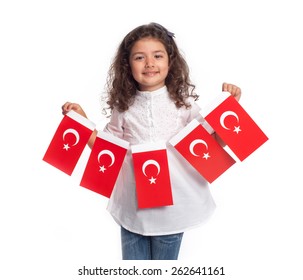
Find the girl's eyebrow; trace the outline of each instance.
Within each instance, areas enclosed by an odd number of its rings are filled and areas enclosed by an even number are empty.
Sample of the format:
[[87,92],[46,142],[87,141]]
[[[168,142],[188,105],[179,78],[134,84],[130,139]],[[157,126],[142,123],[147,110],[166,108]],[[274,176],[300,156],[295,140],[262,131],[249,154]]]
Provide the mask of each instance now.
[[[143,51],[140,51],[132,53],[132,57],[134,55],[141,54],[145,54],[145,52]],[[165,51],[161,50],[157,50],[152,52],[153,54],[156,53],[160,53],[158,52],[165,53]]]

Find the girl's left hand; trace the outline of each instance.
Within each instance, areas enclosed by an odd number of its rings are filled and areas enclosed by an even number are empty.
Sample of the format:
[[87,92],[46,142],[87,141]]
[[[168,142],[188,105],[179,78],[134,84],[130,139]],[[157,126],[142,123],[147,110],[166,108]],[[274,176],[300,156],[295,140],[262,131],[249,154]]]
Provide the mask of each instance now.
[[231,84],[227,83],[223,83],[222,87],[222,91],[226,91],[230,93],[237,101],[239,101],[241,96],[241,90],[238,86]]

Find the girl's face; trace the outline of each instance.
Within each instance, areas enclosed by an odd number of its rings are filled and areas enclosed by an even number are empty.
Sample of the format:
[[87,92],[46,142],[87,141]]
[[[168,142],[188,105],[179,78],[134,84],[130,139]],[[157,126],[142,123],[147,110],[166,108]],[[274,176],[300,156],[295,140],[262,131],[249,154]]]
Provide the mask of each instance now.
[[132,73],[134,79],[138,82],[140,91],[153,91],[159,89],[165,85],[165,80],[167,76],[169,68],[169,62],[168,55],[164,46],[159,40],[149,37],[138,40],[131,49],[130,57],[129,60]]

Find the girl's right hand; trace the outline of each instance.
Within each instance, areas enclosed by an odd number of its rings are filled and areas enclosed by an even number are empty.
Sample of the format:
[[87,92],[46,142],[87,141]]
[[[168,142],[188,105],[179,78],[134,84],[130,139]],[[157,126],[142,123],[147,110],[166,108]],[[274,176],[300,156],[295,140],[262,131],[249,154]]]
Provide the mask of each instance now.
[[87,118],[87,117],[84,111],[80,105],[76,103],[68,102],[66,102],[62,107],[62,114],[64,114],[64,115],[70,111],[73,110],[81,115],[86,118]]
[[[73,110],[81,115],[86,118],[88,118],[87,117],[84,111],[80,105],[76,103],[68,102],[66,102],[66,103],[62,105],[62,114],[64,114],[64,115],[70,111]],[[94,130],[92,134],[89,139],[88,144],[88,145],[91,149],[93,145],[97,135],[97,130]]]

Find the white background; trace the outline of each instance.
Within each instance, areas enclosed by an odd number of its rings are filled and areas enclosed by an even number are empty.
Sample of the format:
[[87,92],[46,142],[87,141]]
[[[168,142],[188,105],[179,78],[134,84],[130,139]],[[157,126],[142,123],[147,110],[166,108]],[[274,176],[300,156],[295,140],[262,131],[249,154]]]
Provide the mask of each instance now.
[[[0,3],[0,41],[1,143],[0,150],[1,169],[0,210],[1,219],[0,244],[1,264],[0,279],[100,279],[77,276],[77,269],[83,267],[130,265],[135,263],[121,262],[119,229],[106,210],[107,199],[79,186],[82,161],[71,178],[41,160],[61,119],[61,106],[66,100],[80,103],[90,118],[101,130],[107,121],[102,115],[100,97],[103,91],[109,65],[122,38],[135,27],[152,21],[160,23],[176,34],[176,40],[190,67],[192,80],[197,86],[201,106],[208,104],[214,95],[220,92],[222,82],[238,84],[243,92],[241,103],[270,139],[243,162],[239,162],[212,184],[211,189],[218,207],[215,214],[207,224],[185,234],[177,266],[224,266],[226,275],[217,279],[302,279],[302,215],[303,211],[302,194],[302,76],[303,54],[302,31],[303,21],[300,1],[215,1],[173,1],[165,0],[143,1],[119,0],[101,1],[85,0],[20,1],[12,0]],[[181,279],[199,279],[200,277],[185,276]]]

